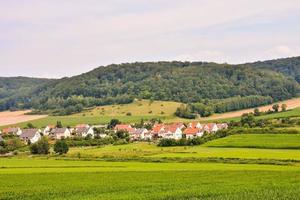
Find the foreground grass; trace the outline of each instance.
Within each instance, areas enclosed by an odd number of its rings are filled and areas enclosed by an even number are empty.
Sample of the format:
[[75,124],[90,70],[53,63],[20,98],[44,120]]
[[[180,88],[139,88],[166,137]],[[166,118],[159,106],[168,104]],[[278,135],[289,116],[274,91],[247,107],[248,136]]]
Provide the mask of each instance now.
[[219,139],[211,141],[205,144],[204,146],[217,147],[236,147],[257,148],[278,149],[300,149],[300,134],[242,134],[238,135],[234,135]]
[[25,158],[21,159],[12,159],[2,158],[0,161],[0,199],[95,199],[299,199],[300,195],[299,191],[300,185],[300,168],[296,166],[251,165],[243,164],[189,163],[160,163],[116,162],[82,161],[68,161],[62,160]]

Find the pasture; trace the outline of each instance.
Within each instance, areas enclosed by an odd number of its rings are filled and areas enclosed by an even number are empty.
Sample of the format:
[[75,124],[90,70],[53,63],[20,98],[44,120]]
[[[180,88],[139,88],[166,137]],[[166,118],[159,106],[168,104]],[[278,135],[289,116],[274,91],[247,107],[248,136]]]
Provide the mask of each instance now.
[[300,166],[253,165],[245,164],[196,163],[156,163],[122,162],[82,161],[29,158],[17,159],[0,158],[0,199],[28,199],[32,200],[45,199],[70,199],[68,200],[87,199],[299,199],[300,195],[299,191],[300,185]]
[[235,147],[256,148],[277,149],[300,149],[300,134],[242,134],[238,135],[233,135],[223,138],[214,140],[207,143],[203,146],[218,147]]

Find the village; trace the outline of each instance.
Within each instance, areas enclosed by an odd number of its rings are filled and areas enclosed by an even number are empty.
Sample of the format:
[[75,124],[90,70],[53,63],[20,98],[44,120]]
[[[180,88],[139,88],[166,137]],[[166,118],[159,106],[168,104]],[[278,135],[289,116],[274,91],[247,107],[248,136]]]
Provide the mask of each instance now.
[[[213,134],[220,130],[228,128],[228,123],[222,123],[218,124],[216,123],[212,123],[202,124],[198,122],[193,122],[185,124],[186,123],[178,122],[176,123],[167,124],[163,123],[156,123],[149,129],[144,127],[138,128],[133,125],[129,124],[117,124],[113,127],[109,128],[105,125],[97,125],[79,124],[74,127],[58,127],[54,125],[47,125],[44,129],[30,128],[21,129],[20,127],[11,127],[5,128],[1,131],[0,136],[0,141],[3,141],[3,136],[15,136],[17,137],[26,144],[32,144],[37,142],[44,136],[46,136],[53,140],[58,140],[77,137],[82,138],[105,138],[110,136],[109,133],[114,132],[112,133],[122,132],[127,133],[131,141],[154,141],[162,139],[170,139],[179,140],[183,138],[190,139],[201,137],[206,133],[209,134]],[[103,130],[100,133],[99,130]]]

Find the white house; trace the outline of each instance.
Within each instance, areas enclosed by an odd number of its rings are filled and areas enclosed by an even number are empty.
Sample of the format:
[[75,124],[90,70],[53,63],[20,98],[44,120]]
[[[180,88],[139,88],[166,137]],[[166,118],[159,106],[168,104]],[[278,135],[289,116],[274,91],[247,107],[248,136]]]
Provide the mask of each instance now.
[[40,141],[41,137],[40,130],[36,129],[24,129],[23,131],[22,129],[22,134],[19,136],[21,140],[27,143],[30,141],[30,143],[36,143],[39,139]]
[[209,133],[213,133],[218,131],[219,129],[216,123],[210,123],[205,125],[204,124],[203,129],[204,131]]
[[178,127],[170,125],[170,126],[165,127],[165,128],[159,135],[163,138],[169,139],[173,139],[177,140],[182,138],[182,130]]
[[53,125],[48,125],[48,127],[47,125],[43,131],[43,135],[48,136],[50,134],[51,130],[55,128],[55,126]]
[[20,136],[22,134],[22,130],[18,127],[11,127],[3,129],[3,134],[8,134]]
[[56,128],[52,129],[50,134],[56,139],[61,139],[66,138],[71,136],[71,133],[69,129],[67,128]]
[[198,122],[192,122],[188,124],[189,129],[190,128],[194,128],[201,129],[203,128],[201,124]]
[[184,130],[184,134],[185,134],[187,139],[191,139],[197,137],[202,137],[204,133],[203,129],[193,128],[190,127]]
[[77,136],[83,137],[87,137],[89,134],[93,139],[94,137],[94,129],[91,127],[79,127],[81,128],[76,128],[75,131]]
[[131,135],[133,139],[138,139],[143,140],[145,139],[145,135],[149,132],[148,130],[144,128],[139,128],[141,129],[136,129],[134,133],[132,134]]

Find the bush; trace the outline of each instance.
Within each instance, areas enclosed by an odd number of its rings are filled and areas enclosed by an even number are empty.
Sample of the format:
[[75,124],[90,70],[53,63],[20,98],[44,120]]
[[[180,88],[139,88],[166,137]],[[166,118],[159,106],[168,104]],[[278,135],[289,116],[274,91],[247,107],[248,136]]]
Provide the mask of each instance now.
[[65,154],[67,153],[69,149],[68,145],[65,140],[57,140],[55,144],[54,145],[54,149],[55,153],[61,154],[59,155]]
[[30,145],[30,150],[32,154],[48,154],[49,152],[49,147],[50,149],[49,145],[48,140],[46,137],[42,137],[39,141],[35,143]]

